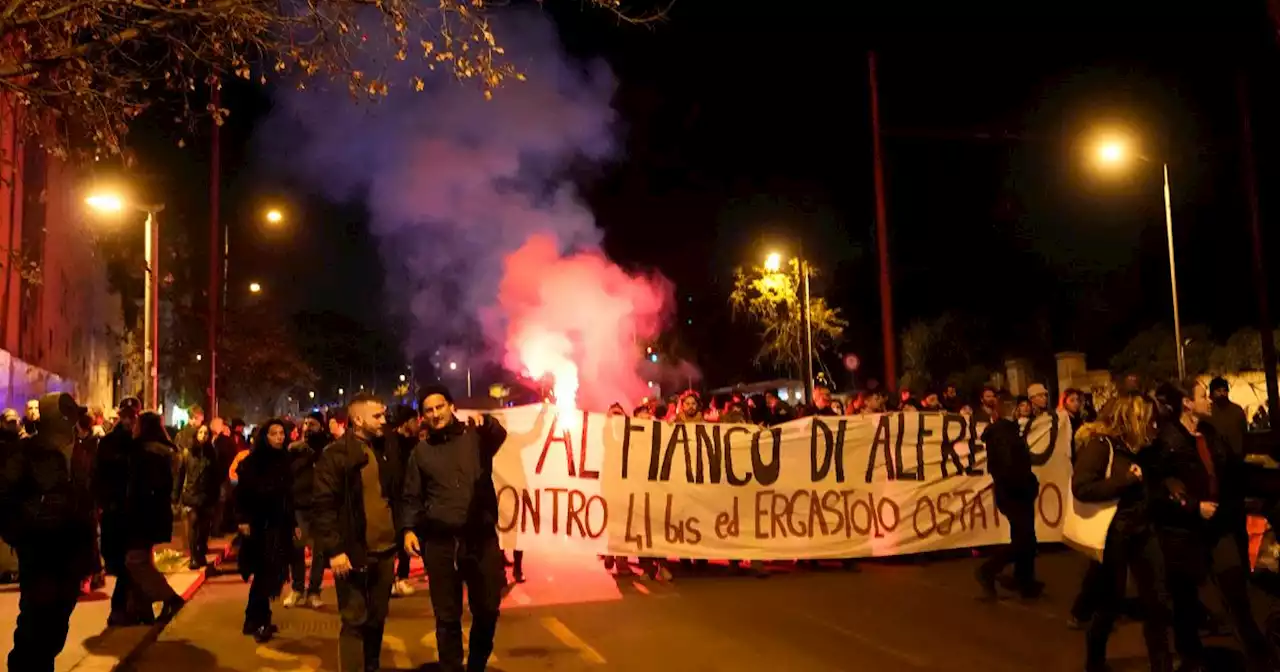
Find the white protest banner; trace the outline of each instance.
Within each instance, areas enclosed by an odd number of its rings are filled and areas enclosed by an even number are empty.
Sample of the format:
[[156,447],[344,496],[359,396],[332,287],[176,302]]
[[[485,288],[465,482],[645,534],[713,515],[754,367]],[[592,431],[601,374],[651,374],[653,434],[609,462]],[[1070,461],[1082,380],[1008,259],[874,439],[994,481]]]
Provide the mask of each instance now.
[[[995,508],[980,434],[985,426],[957,413],[919,412],[806,418],[770,428],[713,423],[675,424],[582,412],[562,414],[552,405],[507,409],[493,413],[510,433],[493,466],[499,503],[498,529],[505,549],[571,548],[582,552],[688,558],[773,559],[885,556],[1007,543],[1008,523]],[[1037,504],[1037,534],[1040,541],[1059,541],[1070,477],[1070,423],[1061,412],[1039,416],[1026,433],[1041,488]]]

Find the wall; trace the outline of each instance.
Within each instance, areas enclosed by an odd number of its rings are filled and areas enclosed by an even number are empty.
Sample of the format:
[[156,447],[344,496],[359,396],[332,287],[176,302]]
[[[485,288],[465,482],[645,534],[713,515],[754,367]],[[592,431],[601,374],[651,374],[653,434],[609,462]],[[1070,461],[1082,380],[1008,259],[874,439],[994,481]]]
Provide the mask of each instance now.
[[[117,353],[110,331],[119,328],[119,299],[109,293],[103,261],[96,253],[75,170],[18,135],[13,100],[0,96],[0,247],[0,399],[5,407],[20,407],[25,400],[46,391],[70,391],[85,405],[113,405],[112,382]],[[40,273],[39,283],[23,277],[16,263],[17,258],[36,263]]]

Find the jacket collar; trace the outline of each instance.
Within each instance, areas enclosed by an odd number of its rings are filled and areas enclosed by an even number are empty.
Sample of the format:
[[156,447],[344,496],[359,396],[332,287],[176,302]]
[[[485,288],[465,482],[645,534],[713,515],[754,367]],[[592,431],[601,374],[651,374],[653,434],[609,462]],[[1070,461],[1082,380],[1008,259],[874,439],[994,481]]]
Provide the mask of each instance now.
[[427,436],[426,441],[432,445],[440,445],[460,435],[464,432],[466,425],[459,420],[456,416],[453,416],[450,423],[440,430],[429,430]]

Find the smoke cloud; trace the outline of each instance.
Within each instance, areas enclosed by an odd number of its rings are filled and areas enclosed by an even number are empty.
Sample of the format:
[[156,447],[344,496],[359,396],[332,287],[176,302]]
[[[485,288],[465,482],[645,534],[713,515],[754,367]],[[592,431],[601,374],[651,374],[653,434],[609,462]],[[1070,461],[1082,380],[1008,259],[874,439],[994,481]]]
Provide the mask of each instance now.
[[[387,273],[392,302],[411,321],[409,351],[472,342],[482,333],[492,358],[518,374],[555,351],[582,373],[579,397],[585,407],[594,409],[643,395],[647,386],[637,375],[636,340],[657,336],[672,293],[667,282],[657,276],[628,275],[600,253],[601,232],[564,173],[569,160],[582,157],[599,162],[612,157],[616,147],[616,116],[610,104],[616,82],[605,62],[575,62],[564,53],[551,22],[541,15],[506,12],[495,18],[495,32],[528,80],[508,84],[487,103],[476,86],[438,76],[421,94],[403,86],[378,103],[358,103],[341,90],[281,91],[274,112],[257,137],[265,158],[290,171],[332,201],[365,200]],[[407,82],[413,71],[389,58],[394,80]],[[559,389],[566,371],[549,367]]]

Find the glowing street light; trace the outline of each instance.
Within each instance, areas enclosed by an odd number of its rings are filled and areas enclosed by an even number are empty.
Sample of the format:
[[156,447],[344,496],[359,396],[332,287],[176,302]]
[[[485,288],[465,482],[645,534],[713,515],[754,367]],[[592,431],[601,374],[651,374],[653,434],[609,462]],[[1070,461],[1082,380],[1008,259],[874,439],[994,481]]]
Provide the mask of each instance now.
[[[804,371],[807,400],[812,403],[814,378],[812,358],[813,345],[812,340],[812,330],[810,310],[810,269],[802,255],[798,260],[800,269],[801,281],[801,296],[802,318],[804,329]],[[777,273],[781,271],[782,265],[782,255],[776,251],[767,255],[764,265],[765,270],[770,273]]]
[[399,377],[400,382],[406,382],[406,375],[404,374],[400,374]]
[[102,212],[114,213],[121,212],[124,208],[124,200],[118,196],[110,194],[96,194],[90,196],[85,199],[86,204],[95,210]]
[[[1162,163],[1163,190],[1168,253],[1170,266],[1171,289],[1179,379],[1185,379],[1186,373],[1184,350],[1185,343],[1181,335],[1179,306],[1171,209],[1169,171],[1167,163]],[[1135,158],[1147,163],[1155,163],[1144,155],[1129,150],[1130,143],[1121,137],[1112,136],[1103,138],[1097,142],[1094,148],[1097,163],[1104,168],[1115,168],[1129,162],[1130,158]]]
[[764,265],[765,270],[771,273],[776,273],[780,271],[782,259],[779,253],[774,252],[769,254],[766,258]]
[[339,387],[337,391],[340,396],[344,394],[344,388]]
[[316,395],[317,394],[313,391],[309,391],[308,395],[310,399],[314,399]]
[[202,361],[202,354],[198,352],[195,356],[195,358],[197,362]]
[[284,217],[282,212],[277,209],[271,209],[266,212],[265,218],[267,222],[274,224],[278,224],[282,222]]
[[262,291],[262,287],[260,283],[256,282],[251,282],[248,287],[250,293],[257,294]]
[[450,370],[457,370],[458,366],[456,362],[450,362],[449,365]]
[[90,194],[85,200],[87,206],[98,213],[117,214],[129,209],[144,213],[146,217],[144,225],[144,261],[148,279],[144,284],[144,333],[143,337],[144,367],[147,383],[143,400],[145,408],[159,408],[159,377],[158,373],[159,353],[158,327],[159,323],[159,264],[158,260],[159,236],[159,225],[158,214],[164,210],[164,204],[142,204],[130,202],[119,194],[107,192]]

